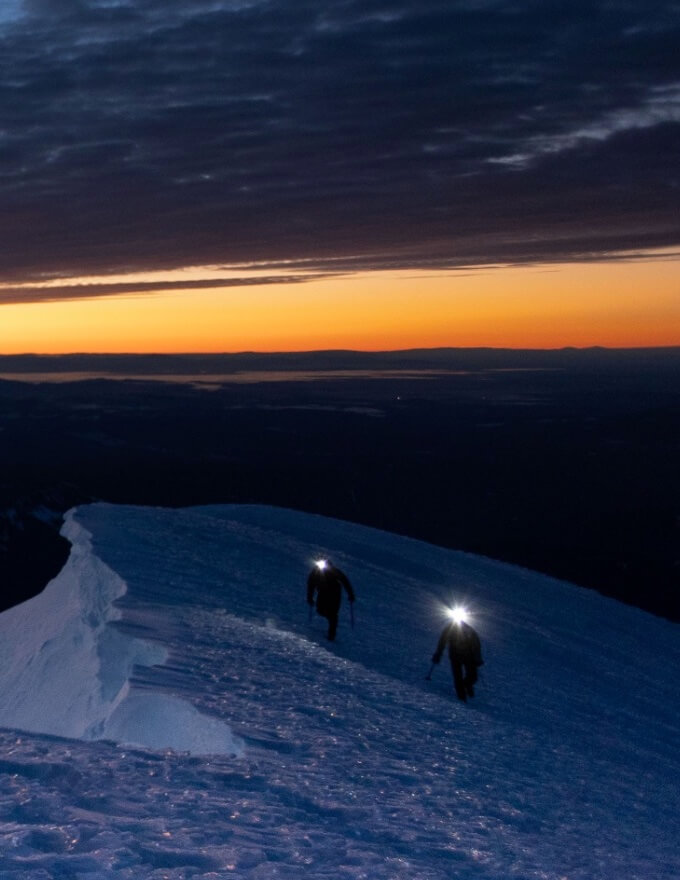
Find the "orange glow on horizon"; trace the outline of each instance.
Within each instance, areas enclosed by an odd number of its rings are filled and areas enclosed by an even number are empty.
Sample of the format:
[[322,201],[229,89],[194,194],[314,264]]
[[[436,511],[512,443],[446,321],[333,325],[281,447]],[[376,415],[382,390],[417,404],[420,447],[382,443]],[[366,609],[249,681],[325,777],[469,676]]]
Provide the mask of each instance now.
[[680,345],[680,258],[652,259],[445,271],[413,271],[367,272],[300,283],[274,283],[266,285],[169,291],[50,302],[0,305],[0,354],[89,352],[94,353],[292,351],[331,349],[380,350],[444,347],[560,348],[566,346],[644,347]]

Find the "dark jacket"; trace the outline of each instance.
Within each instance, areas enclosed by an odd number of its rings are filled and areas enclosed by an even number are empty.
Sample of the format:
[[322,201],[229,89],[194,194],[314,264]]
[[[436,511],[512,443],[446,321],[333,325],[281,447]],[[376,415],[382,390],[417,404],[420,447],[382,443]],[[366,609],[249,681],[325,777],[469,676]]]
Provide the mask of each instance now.
[[447,644],[451,662],[457,661],[466,665],[482,666],[483,662],[479,637],[475,630],[467,623],[452,621],[443,631],[439,639],[435,653],[432,658],[433,662],[438,663]]
[[342,571],[329,563],[323,570],[315,566],[308,577],[307,586],[307,601],[310,605],[314,604],[314,599],[316,594],[316,607],[319,614],[326,617],[338,614],[341,602],[342,588],[346,590],[350,603],[356,599],[350,581]]

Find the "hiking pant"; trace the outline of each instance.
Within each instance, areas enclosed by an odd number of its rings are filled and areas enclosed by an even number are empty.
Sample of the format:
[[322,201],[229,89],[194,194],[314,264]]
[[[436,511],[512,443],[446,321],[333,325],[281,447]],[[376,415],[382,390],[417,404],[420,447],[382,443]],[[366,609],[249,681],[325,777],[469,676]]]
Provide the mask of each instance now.
[[328,620],[328,626],[327,639],[331,641],[335,639],[338,624],[339,608],[331,607],[327,605],[321,607],[321,609],[317,603],[317,613]]
[[330,613],[326,615],[329,624],[327,636],[328,640],[333,641],[335,638],[336,633],[338,624],[338,612],[336,611]]
[[466,662],[455,658],[451,658],[451,662],[455,692],[460,700],[466,701],[468,696],[474,696],[474,685],[478,678],[476,663]]

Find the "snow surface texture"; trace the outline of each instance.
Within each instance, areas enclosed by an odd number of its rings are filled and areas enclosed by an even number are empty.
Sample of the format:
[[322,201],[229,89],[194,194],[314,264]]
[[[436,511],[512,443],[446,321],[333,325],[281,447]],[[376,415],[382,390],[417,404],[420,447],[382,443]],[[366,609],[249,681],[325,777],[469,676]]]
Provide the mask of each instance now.
[[110,739],[151,748],[169,748],[201,753],[225,752],[235,754],[242,750],[225,723],[213,717],[201,715],[190,703],[166,693],[140,695],[130,691],[130,679],[137,664],[148,666],[164,662],[169,652],[155,641],[141,640],[110,624],[123,616],[113,603],[126,592],[125,582],[91,552],[91,535],[69,515],[62,533],[71,540],[73,548],[64,571],[37,598],[7,611],[1,618],[0,666],[5,672],[1,693],[0,725],[82,739]]
[[[0,615],[0,775],[0,878],[22,880],[120,878],[326,878],[334,880],[420,880],[539,878],[550,880],[680,878],[679,628],[672,624],[589,592],[513,567],[342,522],[271,508],[228,505],[177,510],[91,505],[70,513],[64,531],[74,547],[66,567],[41,595]],[[467,602],[486,655],[475,699],[464,705],[455,699],[447,659],[425,680],[447,603]],[[354,630],[344,600],[337,643],[325,641],[325,620],[307,615],[305,580],[316,554],[328,556],[349,574],[357,593]]]

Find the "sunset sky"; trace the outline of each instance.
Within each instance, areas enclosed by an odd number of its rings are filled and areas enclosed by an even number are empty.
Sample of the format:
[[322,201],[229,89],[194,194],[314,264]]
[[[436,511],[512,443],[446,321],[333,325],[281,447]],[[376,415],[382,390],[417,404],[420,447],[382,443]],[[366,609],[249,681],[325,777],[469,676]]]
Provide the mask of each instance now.
[[324,348],[391,349],[437,346],[547,347],[680,345],[680,10],[675,2],[526,0],[3,0],[0,15],[0,352],[305,350]]

